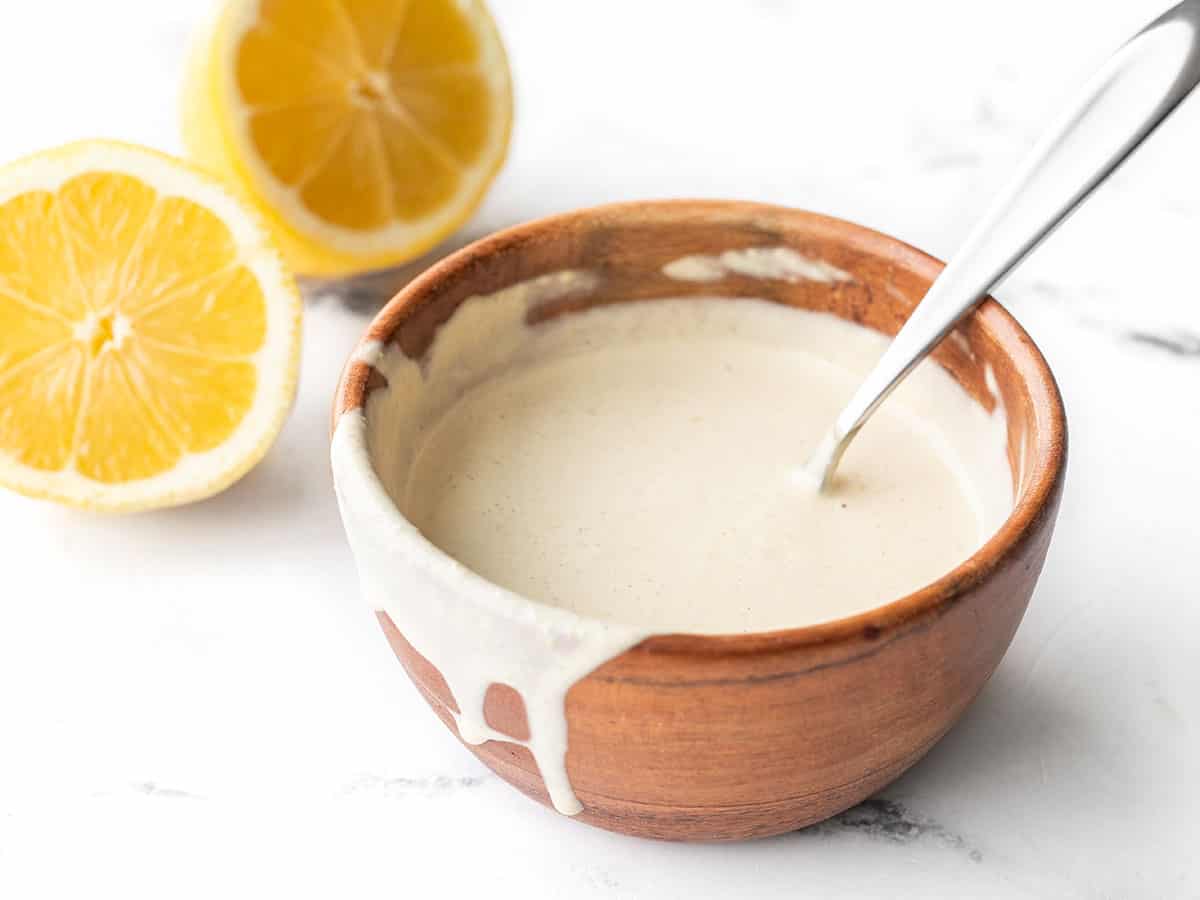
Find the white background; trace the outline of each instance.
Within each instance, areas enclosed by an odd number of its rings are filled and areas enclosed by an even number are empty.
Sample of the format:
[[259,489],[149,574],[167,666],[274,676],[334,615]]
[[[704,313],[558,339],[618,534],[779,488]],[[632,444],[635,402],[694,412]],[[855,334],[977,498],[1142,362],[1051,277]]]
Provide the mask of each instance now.
[[[182,510],[109,519],[0,495],[0,897],[431,897],[461,892],[490,897],[1200,897],[1200,591],[1196,583],[1200,489],[1200,99],[1196,100],[999,292],[1044,349],[1061,382],[1073,428],[1068,491],[1046,571],[1010,654],[964,722],[875,805],[812,830],[752,844],[704,847],[644,842],[591,830],[536,807],[485,771],[423,707],[359,599],[329,482],[325,419],[339,366],[382,297],[369,290],[310,291],[301,393],[287,428],[266,461],[225,495]],[[1004,3],[595,0],[588,2],[494,0],[495,12],[512,57],[518,112],[511,159],[481,211],[454,243],[551,211],[603,201],[661,196],[743,197],[806,207],[860,221],[947,256],[1054,108],[1118,43],[1161,9],[1154,0],[1008,0]],[[184,50],[207,2],[43,0],[7,4],[0,34],[0,156],[6,159],[72,138],[109,135],[177,151],[177,92]]]

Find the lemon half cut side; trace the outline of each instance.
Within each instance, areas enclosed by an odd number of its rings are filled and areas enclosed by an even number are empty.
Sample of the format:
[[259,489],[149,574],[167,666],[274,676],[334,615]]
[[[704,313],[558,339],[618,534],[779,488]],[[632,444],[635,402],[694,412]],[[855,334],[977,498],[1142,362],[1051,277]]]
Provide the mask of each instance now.
[[478,0],[227,0],[194,46],[184,96],[183,135],[193,159],[235,185],[263,210],[288,261],[300,275],[334,276],[406,262],[427,250],[464,222],[479,204],[506,156],[511,129],[512,101],[509,71],[502,43],[486,7]]
[[261,459],[281,428],[295,394],[300,350],[301,301],[297,288],[259,219],[220,183],[183,162],[152,150],[108,142],[85,142],[41,153],[0,169],[0,486],[86,508],[125,511],[175,505],[209,496],[228,486]]

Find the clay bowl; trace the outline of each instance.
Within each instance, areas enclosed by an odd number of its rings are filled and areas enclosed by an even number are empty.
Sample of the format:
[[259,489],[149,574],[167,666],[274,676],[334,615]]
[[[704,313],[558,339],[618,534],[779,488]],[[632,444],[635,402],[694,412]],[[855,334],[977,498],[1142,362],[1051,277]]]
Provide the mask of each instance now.
[[[1015,509],[1000,529],[973,557],[931,585],[869,612],[823,624],[767,633],[708,636],[667,634],[650,637],[583,676],[566,692],[566,772],[582,807],[578,821],[633,835],[682,840],[730,840],[771,835],[815,823],[869,797],[919,760],[958,719],[995,669],[1018,627],[1043,564],[1059,505],[1066,457],[1066,428],[1061,398],[1045,361],[1026,333],[1000,305],[989,299],[934,356],[981,405],[994,406],[984,369],[990,366],[1008,417],[1008,452],[1015,489]],[[336,397],[335,421],[361,416],[369,393],[387,383],[368,361],[382,343],[419,359],[463,300],[564,269],[594,274],[594,288],[530,308],[531,323],[603,303],[695,295],[760,297],[791,306],[825,311],[893,335],[941,269],[943,264],[893,238],[837,219],[791,209],[737,202],[669,201],[605,206],[548,218],[497,233],[446,258],[408,285],[378,314],[345,371]],[[530,797],[547,804],[548,792],[528,748],[529,727],[522,694],[498,680],[480,697],[493,739],[469,747],[487,766]],[[663,267],[680,257],[753,247],[786,247],[849,272],[853,280],[837,282],[753,278],[731,272],[710,281],[676,280]],[[460,699],[452,696],[434,658],[425,659],[382,611],[382,628],[413,683],[443,721],[455,732]],[[377,584],[406,577],[402,558],[388,567],[364,559],[375,528],[345,509],[343,513],[364,580]],[[447,586],[428,573],[412,585],[411,603],[434,602]],[[338,454],[335,439],[334,477],[371,465],[366,451]]]

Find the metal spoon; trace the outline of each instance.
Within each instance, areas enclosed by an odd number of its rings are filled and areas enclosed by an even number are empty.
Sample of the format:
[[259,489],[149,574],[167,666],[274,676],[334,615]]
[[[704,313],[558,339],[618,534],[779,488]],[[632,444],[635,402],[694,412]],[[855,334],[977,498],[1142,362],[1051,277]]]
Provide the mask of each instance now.
[[1159,17],[1120,48],[1087,85],[1078,101],[1067,109],[1032,152],[1007,190],[1003,191],[931,287],[817,448],[805,469],[822,491],[828,488],[846,448],[876,408],[902,380],[979,302],[1101,184],[1200,82],[1200,0],[1185,0]]

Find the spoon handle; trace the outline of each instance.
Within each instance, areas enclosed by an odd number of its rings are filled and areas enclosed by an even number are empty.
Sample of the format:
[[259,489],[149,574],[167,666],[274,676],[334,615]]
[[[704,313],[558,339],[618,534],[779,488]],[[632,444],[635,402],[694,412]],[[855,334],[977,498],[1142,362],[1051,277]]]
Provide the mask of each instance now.
[[1200,0],[1187,0],[1170,9],[1127,42],[1087,84],[1078,100],[1066,109],[1035,147],[1006,190],[1002,192],[931,287],[843,411],[808,466],[823,490],[829,484],[843,452],[867,419],[898,384],[992,288],[1012,270],[1102,183],[1200,82]]

